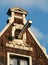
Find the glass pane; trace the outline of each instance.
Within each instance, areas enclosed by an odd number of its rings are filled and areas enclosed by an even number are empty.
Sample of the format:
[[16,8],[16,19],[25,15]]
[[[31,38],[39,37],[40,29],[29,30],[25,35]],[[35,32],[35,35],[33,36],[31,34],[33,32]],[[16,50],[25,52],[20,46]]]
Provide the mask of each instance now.
[[13,65],[17,65],[17,59],[13,59]]
[[20,60],[20,65],[27,65],[27,61],[25,60]]

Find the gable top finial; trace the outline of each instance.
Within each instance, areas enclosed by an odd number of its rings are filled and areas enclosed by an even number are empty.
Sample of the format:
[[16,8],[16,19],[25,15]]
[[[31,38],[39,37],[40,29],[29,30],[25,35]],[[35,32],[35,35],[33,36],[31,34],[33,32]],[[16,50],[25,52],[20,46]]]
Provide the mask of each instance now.
[[29,13],[27,11],[19,7],[14,7],[16,8],[9,8],[8,12],[7,13],[10,17],[11,13],[11,12],[23,14],[27,15]]

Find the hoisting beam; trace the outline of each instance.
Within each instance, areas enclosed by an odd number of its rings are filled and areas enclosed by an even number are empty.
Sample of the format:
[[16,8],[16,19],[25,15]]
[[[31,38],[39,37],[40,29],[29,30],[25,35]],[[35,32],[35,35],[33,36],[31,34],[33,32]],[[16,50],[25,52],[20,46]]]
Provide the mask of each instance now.
[[22,36],[29,27],[31,26],[32,22],[30,19],[28,22],[27,20],[27,22],[21,31],[18,36],[18,38],[21,38]]

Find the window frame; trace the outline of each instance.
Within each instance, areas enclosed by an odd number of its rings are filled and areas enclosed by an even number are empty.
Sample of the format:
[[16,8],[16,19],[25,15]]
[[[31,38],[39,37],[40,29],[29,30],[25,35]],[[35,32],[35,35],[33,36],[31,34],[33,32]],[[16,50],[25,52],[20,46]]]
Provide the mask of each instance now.
[[16,55],[17,56],[29,58],[29,65],[32,65],[32,57],[27,55],[18,54],[9,52],[7,52],[7,65],[11,64],[9,63],[10,55]]

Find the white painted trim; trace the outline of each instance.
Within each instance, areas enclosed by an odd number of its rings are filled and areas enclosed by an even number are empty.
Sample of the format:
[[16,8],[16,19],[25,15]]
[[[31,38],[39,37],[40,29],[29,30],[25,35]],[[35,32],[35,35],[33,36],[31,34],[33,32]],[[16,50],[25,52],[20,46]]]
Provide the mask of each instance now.
[[2,35],[7,29],[11,24],[9,22],[5,27],[0,33],[0,38]]
[[14,15],[15,18],[23,19],[23,17],[22,16]]
[[[13,11],[13,12],[17,12],[17,13],[23,13],[23,14],[27,14],[28,12],[20,8],[17,9],[17,8],[11,8],[11,11]],[[18,10],[21,10],[21,11],[18,11]],[[22,11],[22,12],[21,12]]]
[[34,35],[30,28],[28,28],[28,32],[29,31],[31,35],[34,39],[38,45],[42,50],[46,57],[48,58],[48,54],[46,53],[46,49],[42,46]]
[[9,52],[7,52],[7,65],[9,65],[9,58],[10,54],[13,55],[22,56],[20,57],[25,57],[29,58],[29,65],[32,65],[32,57],[27,55],[18,54]]
[[23,21],[24,25],[25,25],[27,21],[26,22],[26,17],[24,13],[23,15]]
[[14,35],[16,28],[15,30],[15,26],[13,26],[12,31],[12,36],[15,36],[15,33]]

